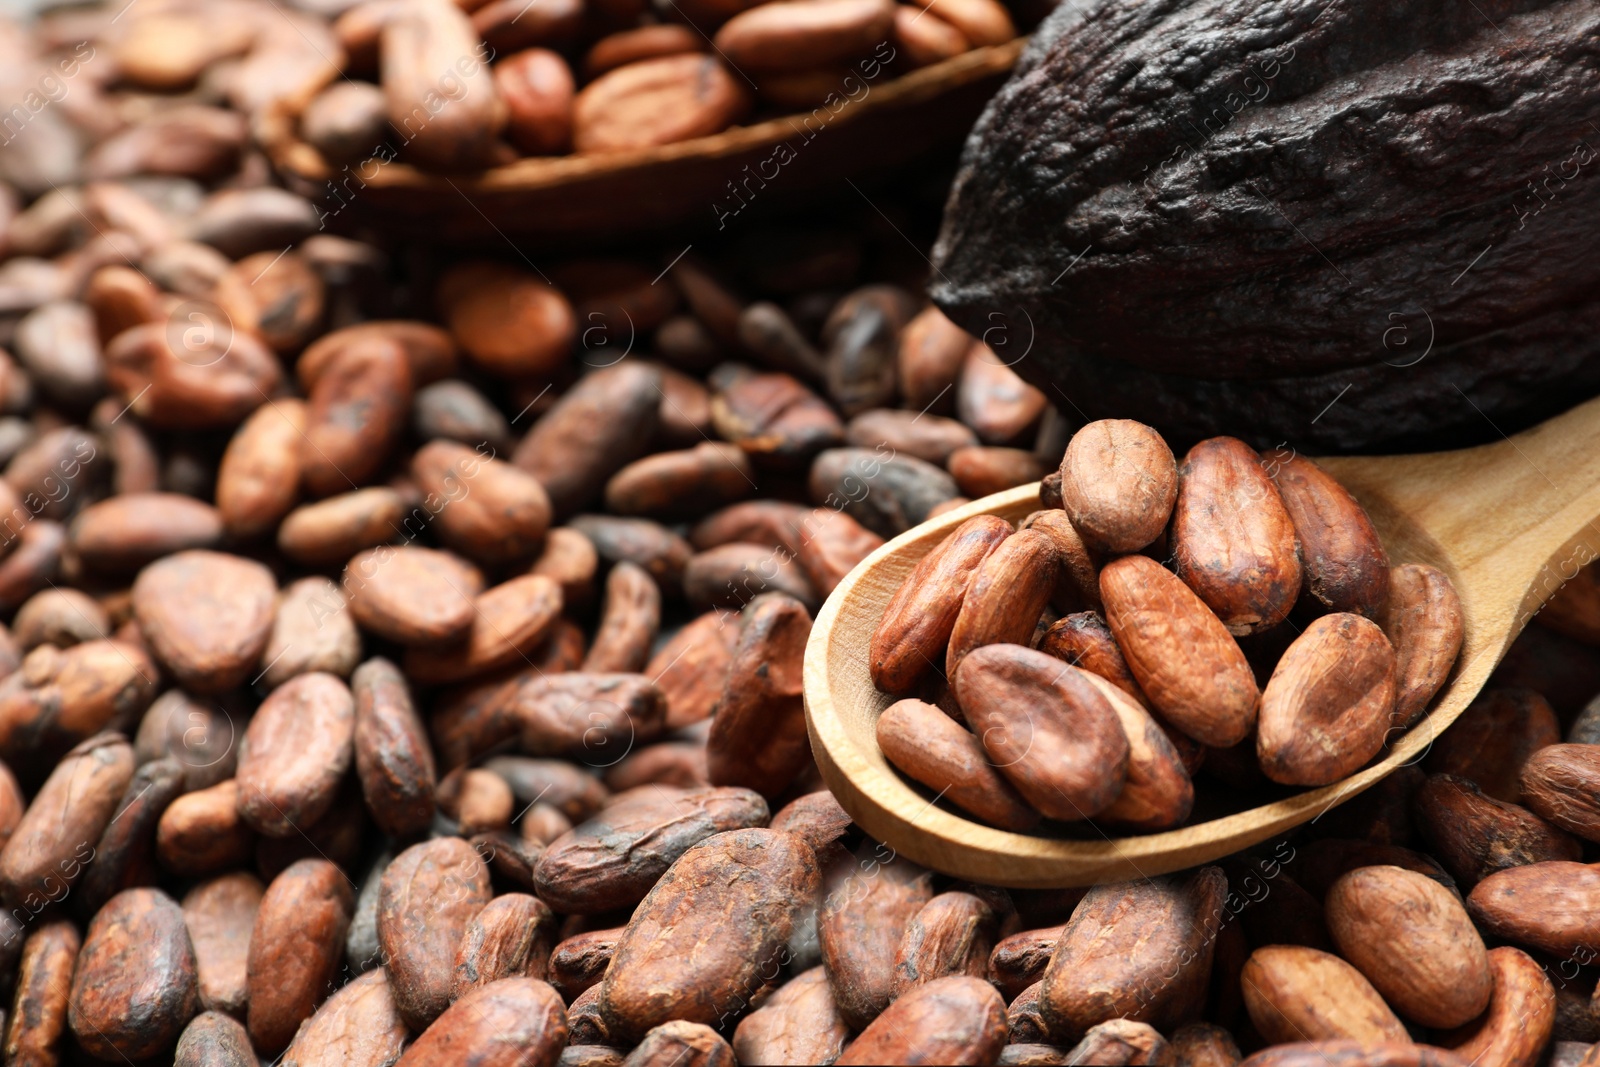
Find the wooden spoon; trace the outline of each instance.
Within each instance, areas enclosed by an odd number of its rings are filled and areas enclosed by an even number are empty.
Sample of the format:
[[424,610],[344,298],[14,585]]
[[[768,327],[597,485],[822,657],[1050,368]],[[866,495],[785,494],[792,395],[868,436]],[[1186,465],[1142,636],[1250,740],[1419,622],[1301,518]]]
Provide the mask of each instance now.
[[867,832],[918,863],[954,875],[1011,887],[1075,886],[1152,876],[1215,860],[1316,818],[1399,768],[1419,761],[1435,738],[1468,707],[1521,629],[1565,579],[1600,554],[1600,402],[1599,397],[1526,432],[1490,445],[1450,452],[1406,456],[1329,458],[1318,461],[1365,504],[1394,562],[1425,562],[1443,569],[1455,582],[1464,614],[1464,643],[1454,669],[1431,712],[1400,739],[1380,761],[1338,783],[1236,813],[1160,833],[1115,838],[1088,828],[1081,839],[1025,835],[989,828],[934,802],[931,793],[912,786],[887,764],[875,741],[875,719],[894,699],[876,689],[868,674],[867,649],[887,603],[918,561],[958,525],[977,514],[996,514],[1014,522],[1040,507],[1037,483],[995,494],[916,527],[879,548],[839,584],[817,617],[805,655],[804,684],[810,741],[823,777],[842,805]]

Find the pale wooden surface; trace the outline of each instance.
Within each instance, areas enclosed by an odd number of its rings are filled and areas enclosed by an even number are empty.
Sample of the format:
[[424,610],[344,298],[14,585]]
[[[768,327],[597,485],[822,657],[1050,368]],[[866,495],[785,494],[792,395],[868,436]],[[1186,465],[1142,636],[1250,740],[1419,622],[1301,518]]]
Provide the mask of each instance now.
[[1462,600],[1465,642],[1451,677],[1428,716],[1397,741],[1381,761],[1335,785],[1304,792],[1271,804],[1163,833],[1085,841],[1044,838],[991,829],[929,802],[889,768],[874,740],[875,718],[892,700],[875,689],[868,674],[867,646],[888,601],[918,560],[968,517],[993,512],[1015,522],[1039,506],[1037,484],[986,497],[907,532],[879,549],[841,583],[817,616],[805,657],[807,719],[814,753],[826,781],[843,806],[867,832],[918,863],[958,876],[1011,887],[1071,886],[1152,876],[1212,861],[1312,820],[1400,767],[1420,760],[1435,737],[1467,707],[1527,621],[1562,581],[1600,551],[1600,398],[1505,441],[1455,452],[1393,457],[1347,457],[1318,460],[1367,506],[1394,562],[1430,562],[1450,575]]

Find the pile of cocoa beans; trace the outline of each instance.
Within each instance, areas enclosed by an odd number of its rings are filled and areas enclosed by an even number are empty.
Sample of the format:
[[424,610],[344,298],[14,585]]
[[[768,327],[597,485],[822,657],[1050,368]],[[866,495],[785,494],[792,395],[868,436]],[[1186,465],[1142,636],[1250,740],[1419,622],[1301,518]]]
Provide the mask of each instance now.
[[1196,803],[1192,773],[1216,750],[1234,778],[1251,775],[1289,786],[1329,786],[1362,767],[1425,713],[1459,653],[1464,632],[1459,601],[1448,576],[1425,563],[1393,566],[1369,518],[1356,499],[1311,460],[1280,449],[1264,458],[1235,437],[1201,440],[1179,463],[1156,430],[1128,420],[1099,420],[1077,430],[1040,495],[1045,506],[1016,525],[990,513],[967,519],[921,560],[886,608],[869,650],[873,683],[901,699],[879,717],[876,733],[884,755],[905,774],[988,825],[1029,831],[1042,817],[1148,831],[1171,829],[1188,820]]

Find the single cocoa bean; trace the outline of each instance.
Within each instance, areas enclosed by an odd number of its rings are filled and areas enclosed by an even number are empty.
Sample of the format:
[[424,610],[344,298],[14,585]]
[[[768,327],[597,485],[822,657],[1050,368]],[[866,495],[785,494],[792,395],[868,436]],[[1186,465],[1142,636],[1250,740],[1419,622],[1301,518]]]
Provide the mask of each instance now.
[[122,891],[106,903],[89,925],[73,974],[68,1021],[75,1038],[85,1050],[101,1060],[145,1058],[170,1049],[198,1007],[196,960],[179,906],[158,889],[138,888]]
[[253,673],[269,638],[276,608],[277,588],[269,570],[257,562],[217,552],[190,550],[162,558],[141,571],[133,586],[133,610],[142,635],[157,658],[189,692],[200,694],[221,692],[238,686]]
[[353,757],[356,711],[350,691],[340,679],[326,673],[316,672],[296,677],[272,692],[251,720],[243,739],[237,771],[240,816],[254,829],[271,837],[287,837],[318,821],[332,806],[339,784]]
[[333,864],[321,858],[299,860],[272,880],[261,900],[250,938],[247,965],[248,1011],[247,1024],[254,1047],[273,1056],[286,1048],[303,1021],[311,1017],[331,989],[342,960],[344,944],[354,906],[354,891],[347,877]]
[[[491,899],[488,867],[476,851],[460,838],[441,838],[413,846],[400,853],[384,873],[380,893],[378,916],[379,941],[400,1015],[415,1032],[425,1030],[449,1005],[455,956],[470,922]],[[468,1004],[484,990],[464,999]]]
[[811,631],[811,618],[802,603],[779,592],[756,597],[741,614],[739,636],[706,744],[708,775],[713,784],[750,788],[771,799],[787,788],[812,760],[805,724],[802,676],[804,650]]
[[841,1064],[920,1062],[975,1065],[994,1063],[1007,1039],[1006,1006],[992,985],[980,979],[954,975],[918,987],[896,1001],[856,1037],[835,1062]]

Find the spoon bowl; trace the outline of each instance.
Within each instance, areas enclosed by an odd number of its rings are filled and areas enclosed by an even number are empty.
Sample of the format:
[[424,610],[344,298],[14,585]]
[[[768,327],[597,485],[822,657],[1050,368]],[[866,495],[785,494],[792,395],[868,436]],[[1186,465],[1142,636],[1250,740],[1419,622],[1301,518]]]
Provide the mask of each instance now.
[[1394,563],[1419,562],[1439,567],[1452,579],[1461,600],[1465,638],[1455,666],[1428,713],[1369,766],[1339,782],[1160,833],[1117,837],[1084,823],[1068,829],[1075,837],[1025,835],[987,827],[945,806],[895,772],[876,745],[876,717],[896,699],[875,689],[868,670],[867,649],[888,603],[919,560],[969,517],[992,513],[1015,523],[1040,507],[1038,483],[988,496],[909,530],[875,551],[841,582],[817,616],[805,654],[804,683],[807,720],[813,752],[824,779],[843,807],[868,833],[918,863],[952,875],[1017,888],[1081,886],[1157,875],[1216,860],[1313,820],[1427,753],[1432,741],[1468,707],[1520,631],[1562,583],[1600,553],[1600,401],[1596,398],[1518,435],[1485,446],[1448,452],[1386,457],[1336,457],[1317,460],[1366,507]]

